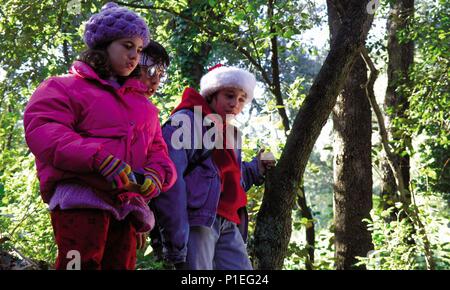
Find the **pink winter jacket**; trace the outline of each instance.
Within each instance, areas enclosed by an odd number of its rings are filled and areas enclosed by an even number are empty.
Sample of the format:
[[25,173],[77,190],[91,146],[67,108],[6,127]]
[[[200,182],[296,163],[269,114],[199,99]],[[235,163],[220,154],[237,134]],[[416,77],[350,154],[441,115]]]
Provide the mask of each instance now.
[[63,181],[85,184],[102,191],[117,194],[95,168],[104,158],[111,154],[129,164],[134,171],[145,167],[151,167],[159,172],[163,180],[163,192],[170,188],[176,180],[176,171],[173,163],[169,157],[166,144],[162,137],[157,108],[143,95],[146,86],[137,79],[128,79],[122,87],[115,89],[106,81],[99,78],[92,68],[83,62],[75,61],[68,75],[50,78],[44,81],[33,94],[25,110],[24,117],[25,137],[31,152],[35,155],[41,194],[44,202],[48,203],[55,189],[56,183]]

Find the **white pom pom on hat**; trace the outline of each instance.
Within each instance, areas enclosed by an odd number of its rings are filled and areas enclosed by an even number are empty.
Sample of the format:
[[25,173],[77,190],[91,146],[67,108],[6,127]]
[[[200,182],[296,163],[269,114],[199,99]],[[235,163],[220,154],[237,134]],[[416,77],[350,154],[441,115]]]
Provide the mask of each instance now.
[[203,76],[200,81],[200,93],[203,97],[207,97],[221,89],[226,88],[236,88],[241,89],[245,92],[247,96],[246,103],[250,103],[252,101],[256,84],[256,80],[254,75],[246,70],[235,67],[230,67],[219,64],[209,69],[208,73]]

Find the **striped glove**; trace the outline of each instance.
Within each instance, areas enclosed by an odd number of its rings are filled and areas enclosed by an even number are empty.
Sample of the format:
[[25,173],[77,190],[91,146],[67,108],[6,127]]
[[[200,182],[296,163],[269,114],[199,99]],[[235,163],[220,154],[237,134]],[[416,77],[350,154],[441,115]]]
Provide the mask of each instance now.
[[113,189],[122,189],[130,183],[129,177],[128,176],[131,172],[131,167],[126,163],[117,158],[112,155],[107,156],[101,163],[98,169],[101,175],[105,177],[108,182],[112,182],[113,186]]
[[144,167],[144,176],[145,178],[143,183],[141,186],[140,190],[142,195],[146,198],[153,198],[159,195],[161,191],[162,187],[162,183],[161,178],[158,172],[155,170],[151,168],[146,167],[145,169]]

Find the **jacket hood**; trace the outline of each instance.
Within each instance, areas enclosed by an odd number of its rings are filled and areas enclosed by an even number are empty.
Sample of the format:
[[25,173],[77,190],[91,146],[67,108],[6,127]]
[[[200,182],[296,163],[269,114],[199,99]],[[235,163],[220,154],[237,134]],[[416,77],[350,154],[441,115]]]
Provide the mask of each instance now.
[[205,98],[192,88],[189,87],[184,90],[180,104],[173,110],[171,114],[175,114],[174,113],[183,109],[192,109],[196,106],[201,106],[203,114],[205,115],[214,113],[207,102],[206,102]]

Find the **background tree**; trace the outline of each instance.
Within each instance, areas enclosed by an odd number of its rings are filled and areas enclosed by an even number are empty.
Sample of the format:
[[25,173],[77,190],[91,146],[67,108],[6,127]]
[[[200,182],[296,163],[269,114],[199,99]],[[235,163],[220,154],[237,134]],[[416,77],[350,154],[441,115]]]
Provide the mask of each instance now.
[[359,1],[348,1],[344,3],[337,1],[347,13],[342,18],[342,23],[331,46],[330,51],[293,124],[292,132],[289,136],[277,166],[268,176],[266,183],[266,189],[261,209],[258,214],[255,235],[255,240],[260,246],[257,252],[259,267],[263,269],[278,269],[282,266],[291,232],[291,221],[290,210],[293,206],[293,198],[298,190],[300,181],[303,175],[307,161],[319,134],[327,119],[349,73],[350,69],[364,42],[372,20],[366,12],[366,3]]
[[[406,117],[406,112],[409,107],[409,98],[406,91],[401,89],[404,86],[410,86],[409,70],[413,63],[414,55],[414,44],[412,40],[400,37],[400,33],[406,30],[411,24],[414,14],[414,0],[396,0],[389,2],[390,8],[387,24],[387,29],[388,41],[387,45],[388,59],[388,66],[387,70],[388,82],[385,97],[385,111],[387,112],[388,130],[390,136],[395,145],[397,156],[395,162],[399,165],[405,185],[410,183],[410,158],[407,147],[411,148],[411,136],[394,123],[400,120],[404,121]],[[383,208],[387,209],[400,200],[397,196],[397,190],[393,173],[387,161],[384,161],[382,166],[383,172],[382,194]],[[411,203],[409,194],[404,202]],[[395,212],[393,212],[393,217],[395,220]]]
[[[370,218],[370,211],[372,207],[372,175],[371,152],[371,140],[372,130],[370,105],[364,88],[367,81],[367,69],[364,61],[361,57],[357,57],[347,78],[343,90],[339,95],[332,114],[333,120],[334,140],[334,223],[336,266],[338,270],[364,268],[364,266],[354,266],[358,261],[356,257],[365,256],[373,247],[370,233],[364,220]],[[332,1],[328,1],[328,16],[332,42],[341,24],[342,13]]]
[[420,170],[419,179],[414,185],[421,191],[440,193],[450,204],[450,147],[449,136],[450,128],[449,91],[450,43],[450,25],[448,13],[450,7],[450,3],[446,1],[423,1],[418,3],[418,8],[410,27],[400,34],[401,39],[411,39],[417,45],[415,62],[409,72],[410,86],[404,86],[400,89],[410,96],[410,105],[407,111],[407,115],[410,121],[407,126],[401,126],[407,129],[409,134],[416,137],[422,136],[422,141],[416,143],[414,152],[420,155],[420,159],[424,165]]

